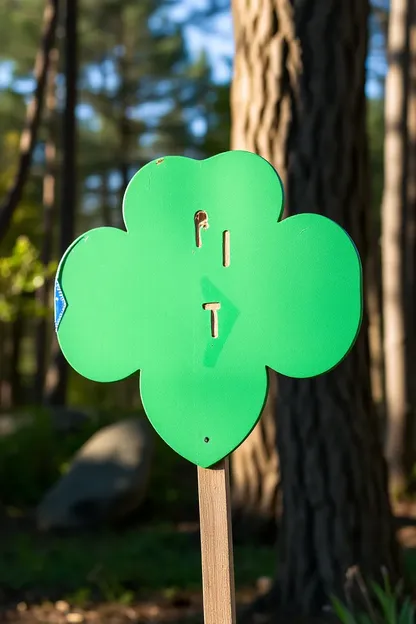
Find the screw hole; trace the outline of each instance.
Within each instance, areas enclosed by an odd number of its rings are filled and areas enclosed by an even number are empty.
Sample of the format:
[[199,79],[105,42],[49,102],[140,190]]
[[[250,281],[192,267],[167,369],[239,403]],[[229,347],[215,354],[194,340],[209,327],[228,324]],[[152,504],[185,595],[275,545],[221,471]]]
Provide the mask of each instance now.
[[208,443],[210,439],[208,438],[210,437],[205,437],[204,440],[205,443]]

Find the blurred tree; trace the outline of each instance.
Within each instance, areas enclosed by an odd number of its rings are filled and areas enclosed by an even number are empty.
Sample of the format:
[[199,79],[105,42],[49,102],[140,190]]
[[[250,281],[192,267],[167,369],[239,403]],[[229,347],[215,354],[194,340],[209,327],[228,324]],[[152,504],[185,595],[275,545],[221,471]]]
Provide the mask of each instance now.
[[129,0],[100,2],[90,0],[84,4],[81,13],[80,29],[83,36],[83,61],[81,103],[92,107],[100,122],[100,134],[105,134],[106,149],[103,153],[101,140],[98,146],[100,153],[100,167],[94,171],[112,179],[117,188],[114,205],[118,209],[113,218],[115,226],[121,224],[120,206],[125,189],[132,175],[142,164],[162,153],[183,153],[192,140],[184,110],[188,102],[195,107],[199,91],[198,79],[193,86],[185,71],[189,62],[179,27],[171,20],[158,18],[158,12],[165,2],[158,0],[146,0],[140,3]]
[[[46,133],[45,144],[45,168],[43,180],[43,218],[41,254],[41,260],[45,268],[52,262],[54,250],[54,225],[56,221],[56,141],[57,136],[56,119],[56,83],[59,55],[57,47],[50,51],[51,57],[47,85],[44,120]],[[44,399],[45,381],[48,356],[47,349],[50,343],[50,333],[48,329],[51,325],[45,314],[37,319],[35,342],[36,356],[36,365],[33,389],[33,397],[36,403],[42,403]],[[47,278],[37,292],[37,300],[44,310],[48,310],[50,305],[51,287],[51,280]]]
[[[232,147],[255,151],[270,160],[282,177],[286,192],[286,214],[308,211],[322,213],[340,223],[351,235],[359,248],[365,269],[367,256],[368,162],[366,138],[365,68],[367,35],[368,3],[362,0],[340,1],[329,6],[325,0],[310,0],[294,4],[284,0],[268,0],[260,4],[234,0],[233,9],[236,48],[235,69],[232,91]],[[283,493],[283,510],[277,578],[272,591],[263,601],[263,607],[288,608],[308,614],[319,612],[330,600],[331,595],[343,595],[347,572],[357,566],[366,577],[378,578],[384,567],[395,581],[399,572],[398,554],[387,490],[386,474],[378,425],[370,390],[367,321],[365,311],[362,329],[354,348],[344,362],[331,372],[314,379],[296,380],[278,376],[278,443]],[[266,455],[267,447],[263,445],[246,453],[247,462],[255,455]],[[262,439],[251,435],[246,443],[247,449]]]
[[26,236],[21,236],[17,239],[10,255],[4,256],[0,259],[0,406],[7,408],[21,404],[25,398],[23,391],[21,373],[19,362],[23,324],[25,318],[34,317],[45,312],[43,308],[39,306],[33,297],[33,293],[50,277],[51,270],[50,266],[45,267],[39,260],[39,253]]
[[[220,87],[213,84],[208,59],[203,53],[192,59],[183,37],[184,23],[171,18],[171,3],[164,0],[148,0],[138,3],[131,0],[83,0],[78,10],[79,57],[78,102],[76,112],[78,147],[76,157],[78,178],[73,206],[77,208],[74,236],[88,228],[105,224],[121,225],[121,198],[126,180],[147,161],[167,153],[204,157],[228,148],[229,134],[228,85]],[[15,163],[19,163],[18,142],[27,102],[37,86],[32,77],[32,69],[45,0],[27,0],[24,11],[18,10],[14,1],[0,24],[2,79],[7,75],[7,82],[0,82],[0,160],[8,165],[1,168],[0,192],[3,196],[12,187]],[[60,219],[53,217],[52,192],[56,194],[55,203],[63,201],[62,184],[62,143],[64,124],[54,131],[56,146],[56,180],[53,186],[53,148],[50,135],[48,113],[39,125],[30,174],[2,245],[3,257],[12,257],[15,239],[21,234],[27,235],[41,258],[58,258]],[[24,350],[16,342],[14,371],[24,376],[18,383],[31,391],[40,399],[44,366],[43,360],[49,365],[44,396],[50,395],[58,381],[55,363],[56,342],[51,359],[51,340],[54,336],[50,306],[44,319],[27,317],[26,301],[31,295],[24,295],[24,323],[20,335]],[[70,399],[83,404],[95,401],[130,408],[132,394],[137,398],[137,385],[131,381],[99,391],[90,383],[70,373]],[[4,341],[4,354],[5,393],[11,397],[10,385],[13,317],[0,328]],[[62,119],[65,102],[65,77],[58,67],[55,83],[55,120]],[[36,295],[37,311],[42,309],[41,301],[52,303],[47,283]],[[59,27],[59,47],[64,48],[63,29]],[[11,294],[5,291],[8,306]]]
[[411,339],[414,334],[414,260],[416,216],[407,207],[408,145],[407,113],[409,70],[409,34],[410,12],[414,0],[391,0],[388,35],[389,67],[386,84],[384,170],[385,176],[382,209],[383,309],[387,431],[386,444],[386,454],[389,468],[390,488],[394,494],[405,489],[408,471],[406,464],[406,441],[409,437],[409,428],[411,401],[409,390],[413,384],[409,378],[415,354]]
[[229,84],[213,85],[209,76],[208,78],[206,89],[204,90],[205,96],[204,106],[205,110],[202,118],[205,119],[206,125],[205,132],[200,147],[201,154],[205,157],[209,157],[227,150],[230,148],[231,117],[230,104],[230,89]]
[[26,124],[21,136],[20,147],[20,157],[18,169],[12,185],[7,195],[0,206],[0,240],[5,237],[14,212],[22,196],[24,186],[29,174],[34,149],[36,144],[37,134],[40,123],[43,100],[49,66],[50,52],[54,44],[58,11],[58,0],[47,0],[44,13],[44,20],[42,40],[36,58],[34,72],[36,87],[32,98],[27,109]]
[[[62,163],[60,220],[59,253],[61,257],[75,238],[75,223],[78,197],[77,190],[77,132],[76,111],[78,91],[78,30],[77,26],[78,14],[78,0],[66,0],[65,11],[64,57],[65,63],[65,98],[63,115],[62,150],[63,154]],[[54,405],[64,405],[66,401],[69,368],[68,364],[61,351],[57,346],[55,337],[54,343],[55,347],[54,362],[55,374],[50,374],[48,379],[47,396],[47,402]]]
[[77,191],[77,127],[76,112],[78,97],[78,76],[79,70],[78,37],[78,0],[66,0],[64,47],[63,53],[65,65],[65,96],[62,123],[63,127],[62,136],[62,153],[61,200],[59,250],[60,256],[64,253],[75,238],[75,226],[78,196]]
[[406,446],[405,451],[405,467],[410,480],[414,480],[413,470],[416,456],[416,388],[413,379],[414,364],[416,360],[416,327],[415,323],[416,313],[416,6],[415,2],[410,2],[408,18],[408,71],[407,94],[407,143],[406,164],[407,168],[406,183],[406,225],[405,229],[406,239],[406,331],[408,335],[408,344],[406,364],[407,374],[407,387],[409,394],[410,409],[408,410]]
[[372,395],[381,424],[385,422],[385,394],[382,313],[381,248],[380,244],[381,232],[381,213],[380,209],[383,190],[383,171],[384,165],[383,158],[384,136],[384,101],[379,99],[367,100],[368,110],[368,129],[370,149],[371,181],[371,209],[368,220],[368,252],[367,275],[365,294],[367,299],[369,327],[370,372]]

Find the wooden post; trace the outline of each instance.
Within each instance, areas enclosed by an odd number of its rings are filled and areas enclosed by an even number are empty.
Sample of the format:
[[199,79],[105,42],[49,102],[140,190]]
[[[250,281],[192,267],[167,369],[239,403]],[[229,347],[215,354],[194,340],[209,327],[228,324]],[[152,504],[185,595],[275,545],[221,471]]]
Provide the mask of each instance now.
[[198,468],[198,478],[202,566],[204,614],[204,624],[236,624],[233,552],[230,499],[229,463],[228,456],[210,469]]

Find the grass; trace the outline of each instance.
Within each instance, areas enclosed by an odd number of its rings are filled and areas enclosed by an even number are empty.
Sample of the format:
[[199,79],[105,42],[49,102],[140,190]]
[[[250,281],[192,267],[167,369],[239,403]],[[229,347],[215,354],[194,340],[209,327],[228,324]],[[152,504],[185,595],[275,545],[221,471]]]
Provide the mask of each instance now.
[[[40,537],[18,532],[10,539],[3,539],[0,548],[0,584],[4,592],[18,593],[33,592],[43,596],[58,595],[95,595],[106,600],[123,600],[128,592],[139,593],[153,591],[172,592],[182,590],[192,590],[201,588],[201,568],[199,538],[197,534],[178,532],[172,527],[162,525],[151,528],[138,528],[120,533],[104,532],[93,535],[62,537]],[[273,575],[275,560],[274,548],[242,546],[235,547],[235,561],[236,583],[241,586],[253,585],[259,577]]]
[[[3,506],[17,515],[17,521],[3,531],[0,543],[0,601],[12,601],[66,598],[73,605],[82,606],[92,600],[123,604],[130,604],[136,598],[154,593],[169,599],[182,592],[201,591],[201,568],[199,536],[195,533],[178,531],[174,525],[185,520],[193,523],[198,517],[196,471],[193,466],[180,458],[156,436],[155,459],[147,501],[140,510],[141,525],[121,531],[105,531],[59,536],[37,534],[30,525],[20,528],[19,516],[34,507],[48,487],[58,479],[75,451],[101,426],[113,420],[109,414],[104,414],[75,433],[63,436],[53,430],[47,415],[39,414],[32,426],[0,439],[0,488]],[[276,563],[275,548],[236,543],[234,556],[237,589],[253,588],[259,578],[273,576]],[[416,587],[416,550],[408,550],[405,554],[405,564],[409,579]],[[169,525],[162,521],[169,518]]]
[[[68,536],[44,536],[20,532],[3,537],[0,547],[0,586],[6,595],[31,595],[44,598],[66,597],[76,604],[94,598],[107,601],[125,603],[137,596],[155,592],[170,597],[177,592],[201,590],[201,567],[199,537],[197,533],[181,532],[171,526],[162,524],[151,527],[139,527],[118,533],[107,531],[97,533]],[[260,577],[273,576],[276,562],[276,554],[274,548],[236,544],[235,549],[235,571],[237,587],[253,587]],[[410,580],[416,585],[416,551],[410,550],[405,553],[405,563]]]
[[[0,487],[4,509],[17,521],[7,522],[0,541],[0,597],[23,600],[25,596],[50,599],[72,596],[72,602],[80,603],[91,597],[108,601],[124,602],[134,594],[200,590],[201,586],[200,542],[198,534],[176,531],[175,525],[185,520],[194,523],[198,518],[196,468],[177,455],[157,437],[153,469],[146,502],[138,513],[140,527],[116,531],[104,530],[89,534],[85,533],[63,536],[39,535],[25,519],[27,512],[31,513],[47,489],[59,478],[76,450],[100,427],[115,419],[108,414],[101,414],[74,433],[63,436],[53,429],[47,413],[38,412],[32,424],[10,436],[0,438]],[[275,559],[274,549],[236,545],[235,552],[236,581],[240,586],[252,586],[259,577],[273,574]]]
[[383,581],[381,585],[370,581],[366,583],[357,568],[353,573],[352,577],[356,582],[360,591],[362,605],[359,610],[352,600],[346,587],[346,593],[347,603],[345,604],[334,597],[332,603],[335,612],[341,624],[415,624],[415,606],[411,597],[404,594],[404,583],[400,582],[395,586],[391,585],[387,572],[383,572]]
[[404,566],[407,573],[408,578],[412,585],[416,587],[416,549],[408,549],[404,551]]

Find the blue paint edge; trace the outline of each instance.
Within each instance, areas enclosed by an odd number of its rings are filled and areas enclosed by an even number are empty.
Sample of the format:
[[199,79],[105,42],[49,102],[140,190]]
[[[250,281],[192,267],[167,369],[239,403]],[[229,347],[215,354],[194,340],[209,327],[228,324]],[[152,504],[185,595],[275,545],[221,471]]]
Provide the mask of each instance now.
[[57,332],[60,323],[67,307],[67,303],[65,299],[64,295],[57,279],[55,282],[54,309],[55,315],[55,331]]

